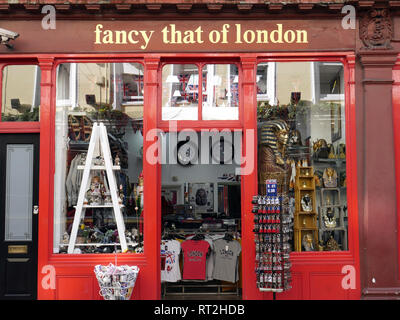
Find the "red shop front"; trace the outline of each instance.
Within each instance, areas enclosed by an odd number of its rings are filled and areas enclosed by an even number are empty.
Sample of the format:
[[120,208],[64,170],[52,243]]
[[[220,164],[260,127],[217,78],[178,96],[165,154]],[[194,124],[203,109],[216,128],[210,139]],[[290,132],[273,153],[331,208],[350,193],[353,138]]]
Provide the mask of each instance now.
[[[364,151],[359,141],[365,142],[362,108],[356,97],[363,87],[355,81],[361,77],[372,51],[363,54],[362,67],[357,56],[363,44],[355,29],[343,29],[341,6],[271,5],[266,12],[264,4],[244,5],[125,5],[56,5],[56,29],[43,30],[42,15],[31,6],[15,9],[12,4],[4,7],[0,27],[21,34],[11,42],[15,49],[1,48],[2,110],[0,128],[6,163],[12,163],[11,145],[25,146],[21,151],[33,165],[26,175],[30,194],[26,207],[39,205],[24,229],[14,227],[7,193],[0,203],[5,227],[1,241],[5,289],[1,292],[2,298],[73,299],[102,299],[93,269],[99,264],[136,265],[140,269],[131,299],[169,299],[169,294],[227,294],[228,298],[273,299],[272,293],[259,290],[260,279],[256,272],[257,251],[254,230],[258,223],[253,212],[253,196],[265,191],[265,177],[284,175],[291,204],[291,289],[276,295],[276,299],[360,299],[364,288],[370,287],[368,266],[360,263],[359,236],[359,216],[365,218],[358,202],[368,203],[365,193],[360,195],[360,162],[365,176]],[[191,280],[182,273],[171,277],[164,274],[165,254],[160,249],[160,242],[173,241],[184,249],[187,235],[210,237],[216,247],[217,235],[230,233],[239,245],[234,257],[239,273],[221,276],[212,271],[198,286],[200,291],[190,291]],[[223,132],[232,139],[230,155],[238,153],[240,161],[208,161],[222,145],[207,144],[201,138],[204,131],[212,137]],[[188,143],[194,139],[210,152],[209,158],[193,159]],[[19,274],[10,270],[21,270],[28,275],[22,283],[13,281]],[[7,190],[20,185],[4,178],[1,184]],[[362,258],[375,259],[374,251],[370,254],[363,252]],[[178,254],[173,267],[182,270]],[[173,140],[176,134],[186,148]],[[3,177],[13,171],[9,164]],[[70,19],[71,12],[80,18]],[[386,56],[381,50],[376,57]]]

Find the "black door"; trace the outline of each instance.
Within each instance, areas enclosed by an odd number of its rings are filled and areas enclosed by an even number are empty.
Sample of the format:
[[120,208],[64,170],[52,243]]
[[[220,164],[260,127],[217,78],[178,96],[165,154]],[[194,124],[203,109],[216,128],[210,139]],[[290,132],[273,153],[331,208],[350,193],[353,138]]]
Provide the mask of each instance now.
[[37,295],[37,242],[38,220],[37,208],[38,202],[38,179],[39,157],[39,134],[0,134],[0,299],[36,299]]

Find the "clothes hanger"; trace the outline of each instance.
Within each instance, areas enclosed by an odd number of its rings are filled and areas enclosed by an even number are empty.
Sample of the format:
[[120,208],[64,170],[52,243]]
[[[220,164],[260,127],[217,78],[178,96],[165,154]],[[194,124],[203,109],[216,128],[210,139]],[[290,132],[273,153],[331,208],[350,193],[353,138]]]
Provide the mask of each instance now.
[[231,234],[227,232],[227,234],[226,232],[223,239],[227,241],[233,241],[233,237],[232,234]]

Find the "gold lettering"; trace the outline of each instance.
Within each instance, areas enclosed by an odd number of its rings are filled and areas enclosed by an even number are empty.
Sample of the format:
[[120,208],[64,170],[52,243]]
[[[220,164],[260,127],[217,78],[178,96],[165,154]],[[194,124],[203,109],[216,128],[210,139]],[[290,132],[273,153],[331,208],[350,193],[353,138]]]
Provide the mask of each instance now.
[[181,44],[182,42],[182,35],[180,31],[175,29],[175,24],[170,24],[171,39],[171,43],[174,44]]
[[106,44],[112,44],[114,43],[113,38],[113,32],[110,30],[105,30],[104,32],[103,43]]
[[134,40],[132,37],[132,35],[133,33],[136,37],[139,33],[139,32],[135,30],[131,30],[128,34],[128,41],[131,43],[135,44],[139,42],[138,40]]
[[235,24],[236,28],[236,39],[235,43],[242,43],[241,38],[241,25],[239,24]]
[[296,43],[308,43],[308,34],[306,30],[296,30],[297,32],[297,39]]
[[[249,44],[254,42],[255,36],[255,35],[254,31],[250,30],[248,30],[244,32],[243,37],[244,41]],[[249,40],[249,36],[250,34],[250,38]]]
[[149,42],[154,32],[155,31],[150,31],[150,33],[148,37],[146,31],[140,31],[141,34],[145,42],[145,45],[143,45],[142,44],[141,49],[143,49],[143,50],[147,48]]
[[[120,31],[115,31],[116,36],[116,40],[115,43],[118,44],[127,44],[127,36],[126,31],[122,30]],[[122,42],[121,39],[121,34],[122,36]]]
[[211,43],[215,43],[214,44],[219,42],[220,40],[220,32],[219,34],[218,30],[212,30],[209,34],[209,39]]
[[103,28],[103,25],[101,24],[97,24],[95,28],[96,39],[95,44],[101,44],[102,42],[100,40],[100,35],[102,32],[103,31],[99,30]]
[[169,43],[168,36],[168,27],[164,27],[161,32],[162,32],[163,36],[163,43],[167,43],[167,44]]
[[268,43],[268,31],[266,30],[256,30],[257,36],[257,43]]
[[183,43],[187,44],[191,44],[195,43],[194,36],[194,34],[192,30],[187,30],[185,31],[184,32]]
[[[284,33],[284,39],[286,43],[293,43],[296,39],[296,35],[294,31],[293,30],[289,30]],[[289,40],[289,34],[291,35]]]
[[202,39],[202,33],[203,31],[201,26],[200,26],[195,30],[197,41],[197,43],[204,43],[204,41]]
[[228,28],[229,30],[230,25],[228,24],[224,24],[222,28],[222,42],[220,43],[228,43],[227,38]]
[[[270,39],[272,43],[283,43],[282,36],[282,24],[277,24],[278,29],[277,30],[273,30],[270,34]],[[276,38],[276,34],[278,38],[277,40]]]

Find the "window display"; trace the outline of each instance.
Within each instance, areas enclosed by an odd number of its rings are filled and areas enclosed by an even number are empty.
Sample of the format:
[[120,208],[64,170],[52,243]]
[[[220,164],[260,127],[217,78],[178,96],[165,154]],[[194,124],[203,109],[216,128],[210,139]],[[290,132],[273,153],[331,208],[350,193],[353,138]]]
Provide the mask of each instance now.
[[[281,62],[277,63],[261,63],[257,68],[258,104],[257,112],[258,122],[258,175],[260,196],[266,194],[266,180],[277,179],[278,190],[289,197],[294,219],[292,245],[294,251],[321,251],[348,250],[347,235],[346,151],[344,88],[344,73],[342,64],[335,62]],[[269,86],[275,89],[274,99],[261,99]],[[274,72],[267,72],[273,64]]]
[[[162,174],[161,198],[162,228],[161,255],[161,275],[164,295],[175,294],[195,293],[200,294],[221,293],[223,287],[226,293],[239,292],[240,281],[241,227],[241,191],[240,178],[236,173],[241,164],[233,155],[229,155],[230,161],[221,162],[219,156],[216,162],[212,150],[221,151],[225,140],[236,149],[240,151],[241,135],[236,136],[232,133],[232,139],[228,139],[227,132],[204,131],[191,135],[191,139],[179,141],[185,131],[179,132],[177,141],[171,132],[163,133],[160,137],[165,162],[161,164]],[[176,161],[177,145],[191,144],[190,151],[196,154],[196,162],[189,165],[183,165]]]
[[1,121],[5,122],[16,121],[39,121],[40,95],[41,90],[40,88],[41,74],[40,67],[33,65],[8,65],[3,68],[2,73],[2,93],[1,116]]
[[[143,165],[143,101],[142,97],[143,67],[137,63],[83,63],[81,64],[61,64],[57,70],[57,86],[55,158],[54,237],[54,253],[84,253],[143,252]],[[135,88],[135,94],[127,94],[126,82]]]

